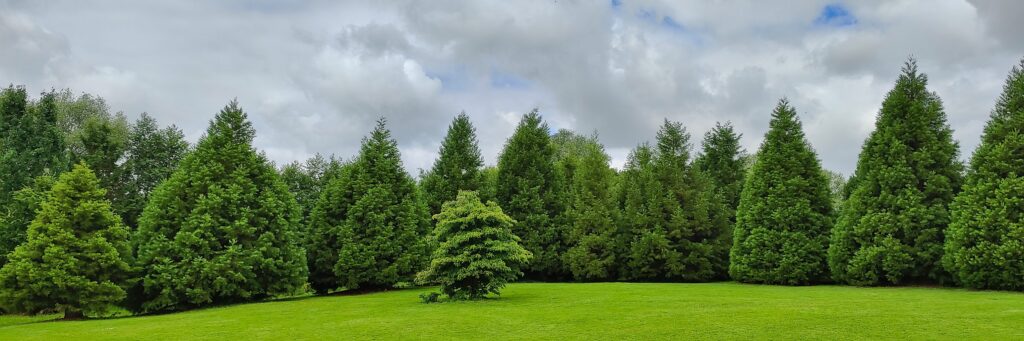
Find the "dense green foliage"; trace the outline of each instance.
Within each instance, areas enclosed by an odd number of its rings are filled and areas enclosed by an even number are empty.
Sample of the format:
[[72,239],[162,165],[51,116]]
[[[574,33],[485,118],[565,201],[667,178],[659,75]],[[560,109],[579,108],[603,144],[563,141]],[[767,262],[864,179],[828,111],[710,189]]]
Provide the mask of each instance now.
[[309,251],[310,284],[320,294],[339,288],[352,289],[380,289],[392,287],[403,282],[412,282],[414,274],[425,266],[429,255],[427,236],[429,228],[427,209],[419,197],[414,181],[403,168],[398,148],[382,118],[370,135],[363,140],[359,156],[351,163],[342,168],[339,175],[327,185],[311,214],[311,230],[307,247]]
[[483,161],[476,137],[475,129],[465,113],[459,113],[453,120],[441,145],[438,156],[431,170],[422,176],[421,188],[431,214],[439,213],[443,204],[448,201],[454,200],[460,190],[476,191],[480,189],[481,176],[480,171],[483,165]]
[[242,109],[233,101],[218,113],[194,150],[185,157],[175,172],[153,192],[141,218],[135,238],[138,261],[142,271],[143,301],[142,308],[147,311],[171,310],[203,305],[237,301],[294,293],[305,285],[307,272],[305,255],[296,235],[301,212],[296,202],[270,163],[251,146],[255,132]]
[[959,283],[969,288],[1011,290],[1024,290],[1024,130],[1024,61],[1012,69],[985,129],[980,145],[973,155],[962,192],[957,196],[951,207],[951,220],[946,236],[943,264]]
[[62,175],[52,188],[51,194],[44,199],[37,215],[29,227],[26,241],[11,253],[9,262],[0,269],[0,303],[9,311],[35,313],[46,311],[60,311],[68,318],[82,317],[84,312],[103,312],[124,298],[130,272],[131,252],[128,229],[124,227],[112,209],[96,176],[85,165],[76,165],[73,170]]
[[571,177],[572,182],[567,194],[570,205],[566,213],[567,219],[572,224],[567,240],[570,246],[564,257],[564,262],[577,280],[602,280],[615,279],[618,271],[617,266],[621,260],[616,243],[617,224],[619,220],[619,211],[615,200],[614,185],[615,171],[609,166],[610,158],[600,144],[588,144]]
[[567,225],[558,223],[565,206],[560,200],[560,186],[553,161],[554,149],[551,144],[548,126],[542,120],[541,116],[535,110],[523,116],[512,136],[508,140],[499,158],[496,191],[496,199],[505,212],[516,221],[513,232],[522,239],[523,246],[534,255],[534,259],[525,271],[528,279],[555,279],[564,278],[567,272],[561,258],[567,247],[565,240]]
[[138,227],[138,221],[148,201],[150,195],[161,182],[170,177],[189,150],[189,145],[184,139],[183,133],[175,126],[160,128],[155,120],[147,114],[143,113],[139,119],[131,126],[128,135],[120,171],[120,188],[122,192],[114,197],[115,208],[121,215],[128,226],[134,228]]
[[740,144],[741,134],[737,133],[729,122],[724,123],[717,123],[711,130],[706,133],[702,142],[702,152],[694,162],[697,167],[711,177],[716,188],[717,193],[726,207],[731,221],[735,223],[735,211],[738,206],[746,172],[744,161],[745,152]]
[[429,267],[418,275],[418,280],[422,282],[440,284],[440,291],[452,299],[471,299],[482,298],[489,294],[499,295],[501,288],[523,275],[520,269],[528,263],[532,255],[518,244],[519,238],[510,231],[515,222],[500,209],[494,202],[482,203],[475,192],[467,191],[459,191],[456,199],[445,203],[440,213],[433,217],[438,221],[432,237],[439,243],[433,254]]
[[778,104],[772,113],[769,129],[758,152],[756,161],[746,179],[738,209],[729,269],[732,279],[743,282],[800,285],[825,281],[828,275],[826,258],[829,232],[833,223],[832,203],[827,180],[814,151],[806,139],[795,110],[784,98]]
[[7,259],[7,255],[26,240],[27,228],[35,218],[39,209],[47,197],[55,181],[54,177],[50,175],[42,175],[35,178],[31,184],[15,192],[12,199],[6,206],[6,211],[0,218],[0,265],[5,264]]
[[864,144],[855,173],[856,183],[832,234],[829,252],[829,261],[835,281],[857,285],[879,285],[926,281],[943,282],[947,275],[939,263],[943,252],[944,232],[950,220],[948,207],[961,186],[962,166],[958,160],[958,146],[952,137],[940,99],[927,89],[927,76],[918,72],[915,60],[906,63],[893,89],[887,94],[877,118],[875,129]]

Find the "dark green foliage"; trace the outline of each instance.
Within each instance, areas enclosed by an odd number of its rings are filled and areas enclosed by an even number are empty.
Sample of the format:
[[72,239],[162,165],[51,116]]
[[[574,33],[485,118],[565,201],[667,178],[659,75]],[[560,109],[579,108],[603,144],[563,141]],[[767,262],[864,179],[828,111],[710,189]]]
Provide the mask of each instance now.
[[633,151],[623,172],[618,196],[622,209],[622,223],[618,232],[617,247],[623,254],[624,265],[621,278],[631,280],[668,280],[701,281],[725,278],[728,264],[729,232],[729,216],[716,191],[712,179],[690,162],[690,137],[680,123],[666,121],[658,132],[656,148],[642,145]]
[[773,112],[770,126],[743,189],[737,215],[729,272],[733,279],[743,282],[798,285],[822,282],[828,279],[826,257],[829,232],[833,223],[832,204],[827,180],[814,151],[805,138],[794,108],[783,98]]
[[415,183],[402,166],[397,143],[391,136],[382,118],[368,138],[364,138],[359,155],[354,162],[343,167],[337,178],[330,181],[311,214],[310,253],[311,285],[320,294],[337,288],[354,289],[377,289],[393,287],[401,282],[410,282],[415,274],[426,265],[429,245],[425,239],[429,229],[429,221],[426,209],[418,195]]
[[184,139],[183,133],[175,126],[160,128],[152,117],[144,112],[139,119],[132,125],[128,134],[127,143],[124,153],[124,161],[120,170],[121,193],[115,197],[114,206],[129,227],[134,228],[138,227],[138,220],[148,201],[149,196],[161,182],[170,177],[189,150],[189,144]]
[[567,272],[561,258],[567,247],[564,239],[567,232],[567,224],[560,224],[558,220],[564,210],[564,203],[560,201],[559,185],[554,164],[554,150],[551,145],[548,127],[536,109],[523,116],[514,133],[507,142],[498,162],[496,197],[498,203],[516,222],[513,232],[522,239],[522,245],[534,255],[533,260],[526,270],[526,277],[533,279],[557,279],[566,277]]
[[476,137],[475,129],[465,113],[460,113],[452,122],[441,145],[438,158],[435,162],[432,169],[422,177],[421,187],[431,215],[439,213],[443,202],[454,200],[459,190],[466,190],[477,191],[480,187],[480,171],[483,161]]
[[942,283],[947,276],[939,264],[943,252],[944,232],[950,221],[948,207],[961,186],[962,166],[958,160],[958,146],[953,139],[939,97],[927,90],[927,76],[918,73],[915,61],[910,59],[906,64],[893,89],[887,95],[877,118],[875,129],[864,144],[855,173],[856,185],[845,204],[832,236],[829,253],[829,261],[835,281],[858,285],[878,285],[928,281]]
[[518,243],[520,239],[511,232],[514,222],[510,217],[504,214],[499,206],[493,202],[484,205],[474,191],[460,191],[456,199],[444,204],[441,212],[433,217],[438,221],[433,236],[438,242],[438,246],[434,253],[429,267],[416,277],[420,282],[439,283],[442,293],[453,299],[472,299],[481,298],[489,294],[498,295],[501,288],[524,274],[519,270],[530,261],[532,255]]
[[42,204],[48,196],[55,180],[51,175],[43,175],[35,178],[32,184],[14,193],[13,200],[7,204],[5,214],[0,216],[0,264],[5,264],[7,260],[7,255],[26,240],[27,228],[35,217]]
[[116,208],[121,200],[120,194],[124,193],[120,163],[128,142],[129,127],[126,119],[122,116],[116,117],[89,117],[72,136],[68,144],[71,161],[86,163],[99,179],[101,187],[107,189],[108,199],[112,199]]
[[564,261],[576,279],[585,280],[606,280],[615,278],[616,267],[619,262],[615,240],[619,215],[615,200],[613,181],[616,173],[609,165],[610,159],[600,144],[589,144],[575,169],[569,194],[570,206],[565,214],[572,225],[568,239],[571,246],[564,256]]
[[29,227],[27,240],[12,253],[9,261],[0,271],[0,301],[8,311],[34,313],[52,310],[63,312],[66,318],[81,317],[83,312],[104,312],[112,305],[124,299],[129,276],[131,251],[128,241],[129,233],[114,213],[96,176],[85,165],[78,165],[70,172],[63,174],[53,187],[50,195],[44,199],[38,214]]
[[695,161],[695,165],[711,177],[716,188],[716,192],[720,197],[727,210],[731,220],[735,223],[735,211],[738,206],[746,171],[744,163],[745,152],[740,145],[741,134],[736,133],[731,124],[727,121],[725,124],[717,123],[713,129],[705,134],[702,144],[702,152]]
[[138,262],[142,270],[143,301],[142,308],[147,311],[172,310],[204,305],[255,299],[293,293],[305,286],[307,272],[305,255],[295,232],[301,216],[300,208],[270,163],[251,146],[255,131],[236,101],[232,101],[214,119],[194,150],[183,159],[175,172],[152,193],[141,218],[136,236]]
[[959,283],[966,287],[978,289],[1024,290],[1024,130],[1024,60],[1012,69],[983,134],[980,145],[973,155],[962,191],[956,198],[951,207],[951,220],[946,236],[943,264]]
[[332,178],[337,176],[343,163],[333,156],[325,159],[321,154],[317,154],[304,163],[294,162],[283,167],[280,172],[282,180],[294,195],[303,212],[303,225],[308,224],[308,218],[316,204],[322,191]]

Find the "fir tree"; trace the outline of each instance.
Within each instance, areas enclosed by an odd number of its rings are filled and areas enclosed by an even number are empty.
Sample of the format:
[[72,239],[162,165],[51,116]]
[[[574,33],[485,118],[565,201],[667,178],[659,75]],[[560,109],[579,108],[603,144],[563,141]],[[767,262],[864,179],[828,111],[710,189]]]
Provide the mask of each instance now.
[[828,277],[826,257],[829,232],[833,223],[831,200],[827,181],[816,155],[806,139],[794,108],[783,98],[773,112],[769,129],[757,155],[757,159],[746,179],[738,210],[729,270],[733,279],[743,282],[796,285],[824,282]]
[[829,261],[835,281],[858,285],[877,285],[927,281],[942,282],[947,276],[940,265],[943,250],[944,232],[949,222],[948,207],[961,185],[961,165],[958,160],[958,146],[947,123],[940,99],[927,89],[927,77],[917,71],[916,62],[912,59],[906,63],[893,89],[886,96],[876,122],[876,127],[864,144],[855,173],[856,186],[847,200],[832,236],[829,253]]
[[654,170],[654,152],[648,144],[644,143],[633,150],[630,154],[622,174],[622,182],[619,188],[618,197],[622,214],[622,219],[618,229],[616,241],[618,252],[624,259],[620,260],[619,272],[621,279],[631,280],[659,278],[658,269],[663,269],[669,250],[660,246],[667,245],[667,240],[662,229],[657,224],[654,212],[656,208],[653,194],[661,192]]
[[467,115],[463,111],[452,122],[439,150],[439,156],[432,168],[422,179],[421,185],[425,199],[431,214],[439,213],[443,202],[454,200],[459,190],[466,190],[477,191],[480,187],[480,171],[483,161],[477,140],[475,130]]
[[124,298],[129,275],[131,250],[128,241],[129,233],[112,210],[94,174],[85,165],[76,165],[72,171],[62,175],[42,204],[38,214],[29,227],[27,241],[10,254],[10,260],[0,271],[0,301],[9,311],[35,313],[51,310],[61,311],[66,318],[81,318],[85,312],[101,313]]
[[508,140],[498,162],[497,189],[496,196],[498,203],[516,222],[513,232],[522,239],[524,247],[535,257],[526,271],[528,279],[555,279],[564,278],[567,272],[561,258],[567,247],[564,240],[566,233],[564,224],[558,224],[556,219],[563,213],[564,205],[559,199],[557,176],[553,160],[554,150],[551,145],[548,127],[542,120],[536,109],[523,116],[512,136]]
[[746,171],[744,164],[744,158],[745,152],[740,145],[742,134],[736,133],[730,122],[723,124],[718,122],[712,130],[706,133],[702,145],[702,152],[695,162],[696,166],[710,176],[716,188],[717,193],[726,207],[731,221],[735,223],[735,211],[738,206]]
[[979,147],[973,154],[963,189],[952,204],[950,224],[946,234],[943,264],[959,283],[968,288],[1024,291],[1024,205],[1024,146],[1024,60],[1011,71],[985,129]]
[[604,280],[614,278],[618,259],[615,237],[617,230],[618,212],[615,201],[613,183],[615,172],[609,165],[610,159],[601,145],[589,145],[575,171],[571,187],[570,204],[567,215],[572,223],[569,240],[571,246],[564,256],[564,261],[576,279],[585,280]]
[[307,273],[305,255],[295,232],[301,215],[298,205],[265,156],[255,151],[251,145],[255,131],[237,102],[231,101],[214,119],[194,150],[183,159],[176,171],[153,192],[141,218],[136,237],[138,262],[142,270],[143,302],[142,309],[149,311],[172,310],[204,305],[255,299],[297,292],[305,284]]
[[434,253],[429,267],[417,277],[420,282],[439,283],[442,293],[453,299],[472,299],[481,298],[489,294],[498,295],[501,288],[524,274],[519,270],[528,263],[532,255],[518,243],[519,238],[511,232],[514,222],[510,217],[504,214],[499,206],[492,201],[484,205],[474,191],[460,191],[455,201],[445,202],[441,212],[433,217],[438,221],[433,236],[439,244]]
[[429,245],[425,239],[428,233],[429,223],[426,208],[418,195],[415,183],[403,168],[397,144],[381,118],[369,137],[363,140],[359,156],[351,165],[344,167],[339,176],[331,181],[320,198],[311,215],[312,227],[310,246],[311,285],[320,294],[337,288],[373,290],[391,287],[402,282],[411,282],[415,274],[426,265]]

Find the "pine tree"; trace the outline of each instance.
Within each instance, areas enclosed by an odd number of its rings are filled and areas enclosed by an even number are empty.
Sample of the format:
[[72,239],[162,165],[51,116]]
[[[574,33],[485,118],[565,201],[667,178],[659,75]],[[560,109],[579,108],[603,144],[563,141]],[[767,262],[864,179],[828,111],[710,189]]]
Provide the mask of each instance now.
[[449,127],[447,134],[441,145],[438,158],[435,162],[432,169],[422,178],[421,187],[431,214],[439,213],[443,202],[454,200],[459,190],[466,190],[477,191],[480,187],[480,171],[483,161],[477,140],[475,130],[467,115],[463,112],[454,119]]
[[577,280],[602,280],[613,279],[619,261],[617,251],[615,238],[619,214],[615,201],[613,181],[616,173],[609,165],[610,158],[604,151],[603,145],[589,145],[575,171],[570,190],[570,206],[566,214],[572,223],[570,234],[568,239],[571,246],[564,256],[564,261]]
[[845,204],[832,236],[829,253],[829,261],[835,281],[858,285],[878,285],[925,281],[942,282],[948,276],[939,265],[943,250],[944,232],[949,222],[948,207],[961,186],[962,166],[958,160],[958,146],[947,123],[940,99],[927,89],[927,77],[917,71],[916,62],[912,59],[906,63],[893,89],[887,94],[877,119],[875,129],[864,144],[855,173],[856,185]]
[[310,247],[311,284],[318,293],[324,293],[337,288],[370,290],[387,288],[413,280],[413,276],[426,265],[429,245],[425,239],[429,229],[427,210],[417,191],[415,182],[403,168],[397,144],[386,127],[386,121],[381,119],[369,137],[364,139],[359,155],[353,163],[343,168],[340,175],[326,187],[311,215],[312,227]]
[[1024,146],[1024,60],[1012,69],[985,129],[978,149],[974,152],[962,191],[956,198],[951,207],[951,220],[946,236],[943,264],[959,283],[969,288],[1024,291],[1024,205]]
[[497,188],[496,197],[499,204],[516,222],[513,232],[523,240],[523,246],[535,256],[526,271],[526,277],[533,279],[557,279],[564,278],[567,272],[561,258],[566,249],[564,225],[555,220],[563,213],[564,205],[559,199],[557,176],[553,160],[554,150],[551,145],[548,126],[543,122],[537,108],[523,116],[512,136],[508,140],[498,162]]
[[143,300],[142,309],[149,311],[173,310],[203,305],[248,300],[293,293],[305,286],[307,272],[305,255],[295,232],[301,215],[299,207],[265,156],[255,151],[251,144],[256,132],[235,100],[217,114],[194,150],[183,159],[176,171],[153,192],[141,217],[136,237],[138,262],[142,270]]
[[72,171],[62,175],[42,204],[38,214],[29,227],[27,241],[10,254],[10,260],[0,271],[0,301],[8,311],[37,313],[48,310],[63,311],[65,318],[81,318],[85,312],[101,313],[124,298],[130,270],[131,250],[128,241],[129,233],[112,210],[95,175],[85,165],[76,165]]
[[806,139],[794,108],[783,98],[773,112],[769,129],[757,155],[757,159],[746,179],[738,210],[729,270],[733,280],[744,282],[796,285],[810,284],[825,281],[828,277],[826,258],[829,232],[833,223],[833,214],[828,184],[815,153]]
[[520,269],[530,262],[532,255],[518,243],[520,239],[511,232],[514,222],[495,202],[483,204],[475,192],[467,191],[460,191],[455,200],[444,204],[441,212],[433,217],[438,221],[433,236],[439,244],[434,253],[429,267],[417,276],[420,282],[439,283],[444,294],[453,299],[472,299],[481,298],[489,294],[499,295],[502,287],[523,275]]
[[117,212],[122,216],[126,224],[131,228],[137,228],[139,218],[145,207],[150,195],[160,183],[170,177],[189,150],[189,145],[180,129],[174,126],[160,128],[157,124],[156,120],[144,112],[130,129],[124,154],[124,161],[121,167],[120,179],[122,192],[119,196],[119,200],[113,203]]
[[706,133],[702,145],[702,153],[695,161],[695,165],[711,177],[716,188],[716,192],[726,206],[731,221],[735,224],[735,211],[738,206],[745,175],[744,158],[745,152],[740,144],[741,134],[736,133],[730,122],[723,123],[717,123],[713,129]]

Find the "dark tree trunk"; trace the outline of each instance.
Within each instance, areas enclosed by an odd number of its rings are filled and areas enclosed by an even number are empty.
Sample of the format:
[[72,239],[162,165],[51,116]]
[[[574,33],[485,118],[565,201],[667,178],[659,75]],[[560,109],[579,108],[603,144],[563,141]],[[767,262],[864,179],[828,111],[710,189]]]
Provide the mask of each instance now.
[[64,313],[64,320],[79,320],[84,318],[84,315],[81,310],[75,309],[67,309]]

